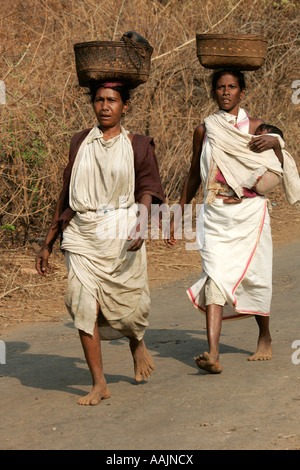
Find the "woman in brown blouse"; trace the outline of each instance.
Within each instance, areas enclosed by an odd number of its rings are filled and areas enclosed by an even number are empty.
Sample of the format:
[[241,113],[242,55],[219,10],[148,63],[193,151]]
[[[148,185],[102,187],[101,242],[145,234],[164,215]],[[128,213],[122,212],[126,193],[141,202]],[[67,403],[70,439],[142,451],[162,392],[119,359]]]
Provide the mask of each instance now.
[[78,329],[84,352],[93,380],[93,387],[88,395],[79,399],[78,403],[84,405],[95,405],[110,395],[103,372],[101,349],[101,340],[128,337],[134,364],[134,377],[138,382],[149,377],[154,369],[152,358],[146,348],[143,338],[148,322],[150,303],[144,235],[148,226],[148,214],[152,204],[159,204],[165,201],[158,170],[153,139],[139,134],[131,135],[121,126],[121,119],[130,106],[128,89],[121,83],[101,83],[91,89],[91,100],[98,123],[95,127],[81,131],[71,139],[69,161],[64,172],[63,187],[58,200],[52,224],[46,236],[45,242],[36,258],[36,270],[44,277],[49,271],[48,259],[57,238],[61,234],[61,248],[65,253],[69,276],[66,294],[66,306]]

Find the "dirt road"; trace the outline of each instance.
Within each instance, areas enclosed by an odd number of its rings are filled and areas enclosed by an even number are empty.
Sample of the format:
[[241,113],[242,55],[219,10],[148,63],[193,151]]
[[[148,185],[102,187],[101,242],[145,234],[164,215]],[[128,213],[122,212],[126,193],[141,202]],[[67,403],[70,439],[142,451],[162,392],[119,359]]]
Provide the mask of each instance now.
[[300,268],[300,241],[276,248],[274,258],[274,290],[271,325],[273,340],[273,360],[266,362],[250,362],[246,359],[256,348],[257,330],[254,318],[224,324],[221,339],[221,358],[223,374],[215,376],[199,371],[193,361],[194,356],[206,349],[205,319],[192,305],[185,294],[185,289],[197,278],[197,274],[162,288],[152,288],[151,324],[146,335],[146,342],[155,359],[156,371],[148,382],[137,385],[132,381],[133,369],[128,345],[125,340],[103,343],[104,364],[107,381],[112,394],[111,398],[94,407],[77,406],[77,398],[90,390],[90,377],[82,352],[77,333],[67,315],[62,322],[24,323],[9,329],[1,337],[6,347],[6,364],[0,364],[1,408],[0,446],[2,450],[77,449],[129,450],[240,449],[300,449],[300,363],[300,354],[292,346],[294,341],[300,340],[300,301],[299,290]]

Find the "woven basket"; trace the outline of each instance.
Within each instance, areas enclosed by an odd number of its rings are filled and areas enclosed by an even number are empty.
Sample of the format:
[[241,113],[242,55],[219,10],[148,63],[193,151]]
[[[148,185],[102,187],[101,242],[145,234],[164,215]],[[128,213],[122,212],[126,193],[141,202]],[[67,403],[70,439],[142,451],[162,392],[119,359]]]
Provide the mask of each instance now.
[[248,34],[250,35],[216,34],[196,34],[197,56],[202,66],[211,69],[219,69],[226,68],[237,69],[246,71],[257,70],[263,65],[267,52],[267,39],[263,36]]
[[76,69],[80,87],[88,87],[91,82],[98,81],[114,80],[123,81],[133,88],[146,82],[149,76],[150,70],[151,58],[153,47],[138,43],[128,38],[118,41],[95,41],[75,44],[74,46]]

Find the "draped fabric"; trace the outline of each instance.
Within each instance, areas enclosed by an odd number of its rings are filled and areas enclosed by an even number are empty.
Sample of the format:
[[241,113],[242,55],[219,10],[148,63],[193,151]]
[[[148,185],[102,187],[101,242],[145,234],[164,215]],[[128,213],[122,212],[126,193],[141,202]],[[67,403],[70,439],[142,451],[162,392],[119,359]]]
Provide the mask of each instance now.
[[135,186],[135,174],[133,149],[126,131],[122,128],[121,133],[108,141],[104,141],[102,131],[96,126],[87,134],[80,147],[72,168],[69,190],[69,206],[75,214],[70,221],[64,231],[61,247],[66,253],[66,258],[69,274],[66,295],[66,305],[75,322],[76,327],[92,335],[96,318],[96,302],[100,304],[101,313],[99,319],[100,339],[111,339],[129,335],[141,339],[148,324],[148,317],[150,306],[150,299],[147,276],[147,268],[145,244],[136,252],[126,251],[129,245],[128,236],[137,219],[137,207],[134,196]]
[[[252,188],[260,177],[268,170],[280,175],[282,174],[282,168],[280,163],[273,150],[269,150],[259,153],[252,152],[248,145],[250,143],[252,136],[245,132],[245,126],[239,129],[236,125],[232,125],[235,121],[235,116],[220,110],[220,111],[204,119],[207,136],[209,140],[214,162],[222,173],[227,183],[237,195],[239,197],[243,197],[243,188]],[[244,110],[240,108],[237,123],[240,119],[245,123],[246,115]]]
[[[209,131],[203,143],[200,165],[201,178],[205,189],[204,199],[197,222],[197,239],[202,261],[202,276],[187,292],[188,296],[196,307],[204,311],[206,306],[205,291],[205,286],[208,279],[212,279],[226,301],[223,316],[223,320],[242,318],[255,314],[265,316],[269,316],[272,291],[272,244],[270,222],[266,198],[262,196],[251,198],[243,198],[241,204],[224,204],[222,198],[213,198],[208,205],[209,185],[213,173],[212,169],[216,164],[214,160],[216,140],[212,144]],[[237,132],[230,133],[233,140],[235,135],[239,135],[234,145],[237,153],[243,139],[243,132],[248,137],[249,125],[244,113],[240,112],[237,119],[237,125],[242,124]],[[230,127],[234,128],[235,122],[227,123]],[[243,183],[244,177],[236,187]]]
[[[271,134],[279,140],[283,157],[283,167],[282,167],[273,150],[267,150],[260,153],[252,152],[248,145],[253,137],[248,133],[249,127],[249,119],[246,112],[240,107],[237,120],[235,116],[220,110],[216,113],[204,119],[207,137],[209,140],[214,163],[221,172],[227,183],[237,195],[238,197],[242,197],[245,193],[245,188],[251,189],[256,183],[259,178],[263,177],[256,187],[258,193],[262,191],[266,194],[276,186],[281,178],[286,198],[289,204],[294,204],[300,200],[300,179],[296,164],[293,158],[285,149],[285,143],[279,135],[275,134]],[[207,184],[212,184],[210,179]]]

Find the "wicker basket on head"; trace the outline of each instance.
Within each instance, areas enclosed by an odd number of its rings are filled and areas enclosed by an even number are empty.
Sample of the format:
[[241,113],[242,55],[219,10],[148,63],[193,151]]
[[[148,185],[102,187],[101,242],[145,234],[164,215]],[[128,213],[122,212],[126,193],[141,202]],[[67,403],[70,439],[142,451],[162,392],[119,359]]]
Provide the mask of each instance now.
[[237,69],[246,71],[257,70],[263,65],[267,52],[267,39],[263,36],[251,34],[245,35],[223,34],[196,34],[197,56],[202,66],[211,69],[219,69],[226,68]]
[[142,44],[134,41],[127,37],[123,36],[121,41],[95,41],[75,44],[74,46],[76,69],[80,87],[88,87],[90,83],[97,81],[115,80],[124,82],[133,89],[137,86],[146,82],[149,76],[150,71],[151,57],[153,49],[150,45]]

